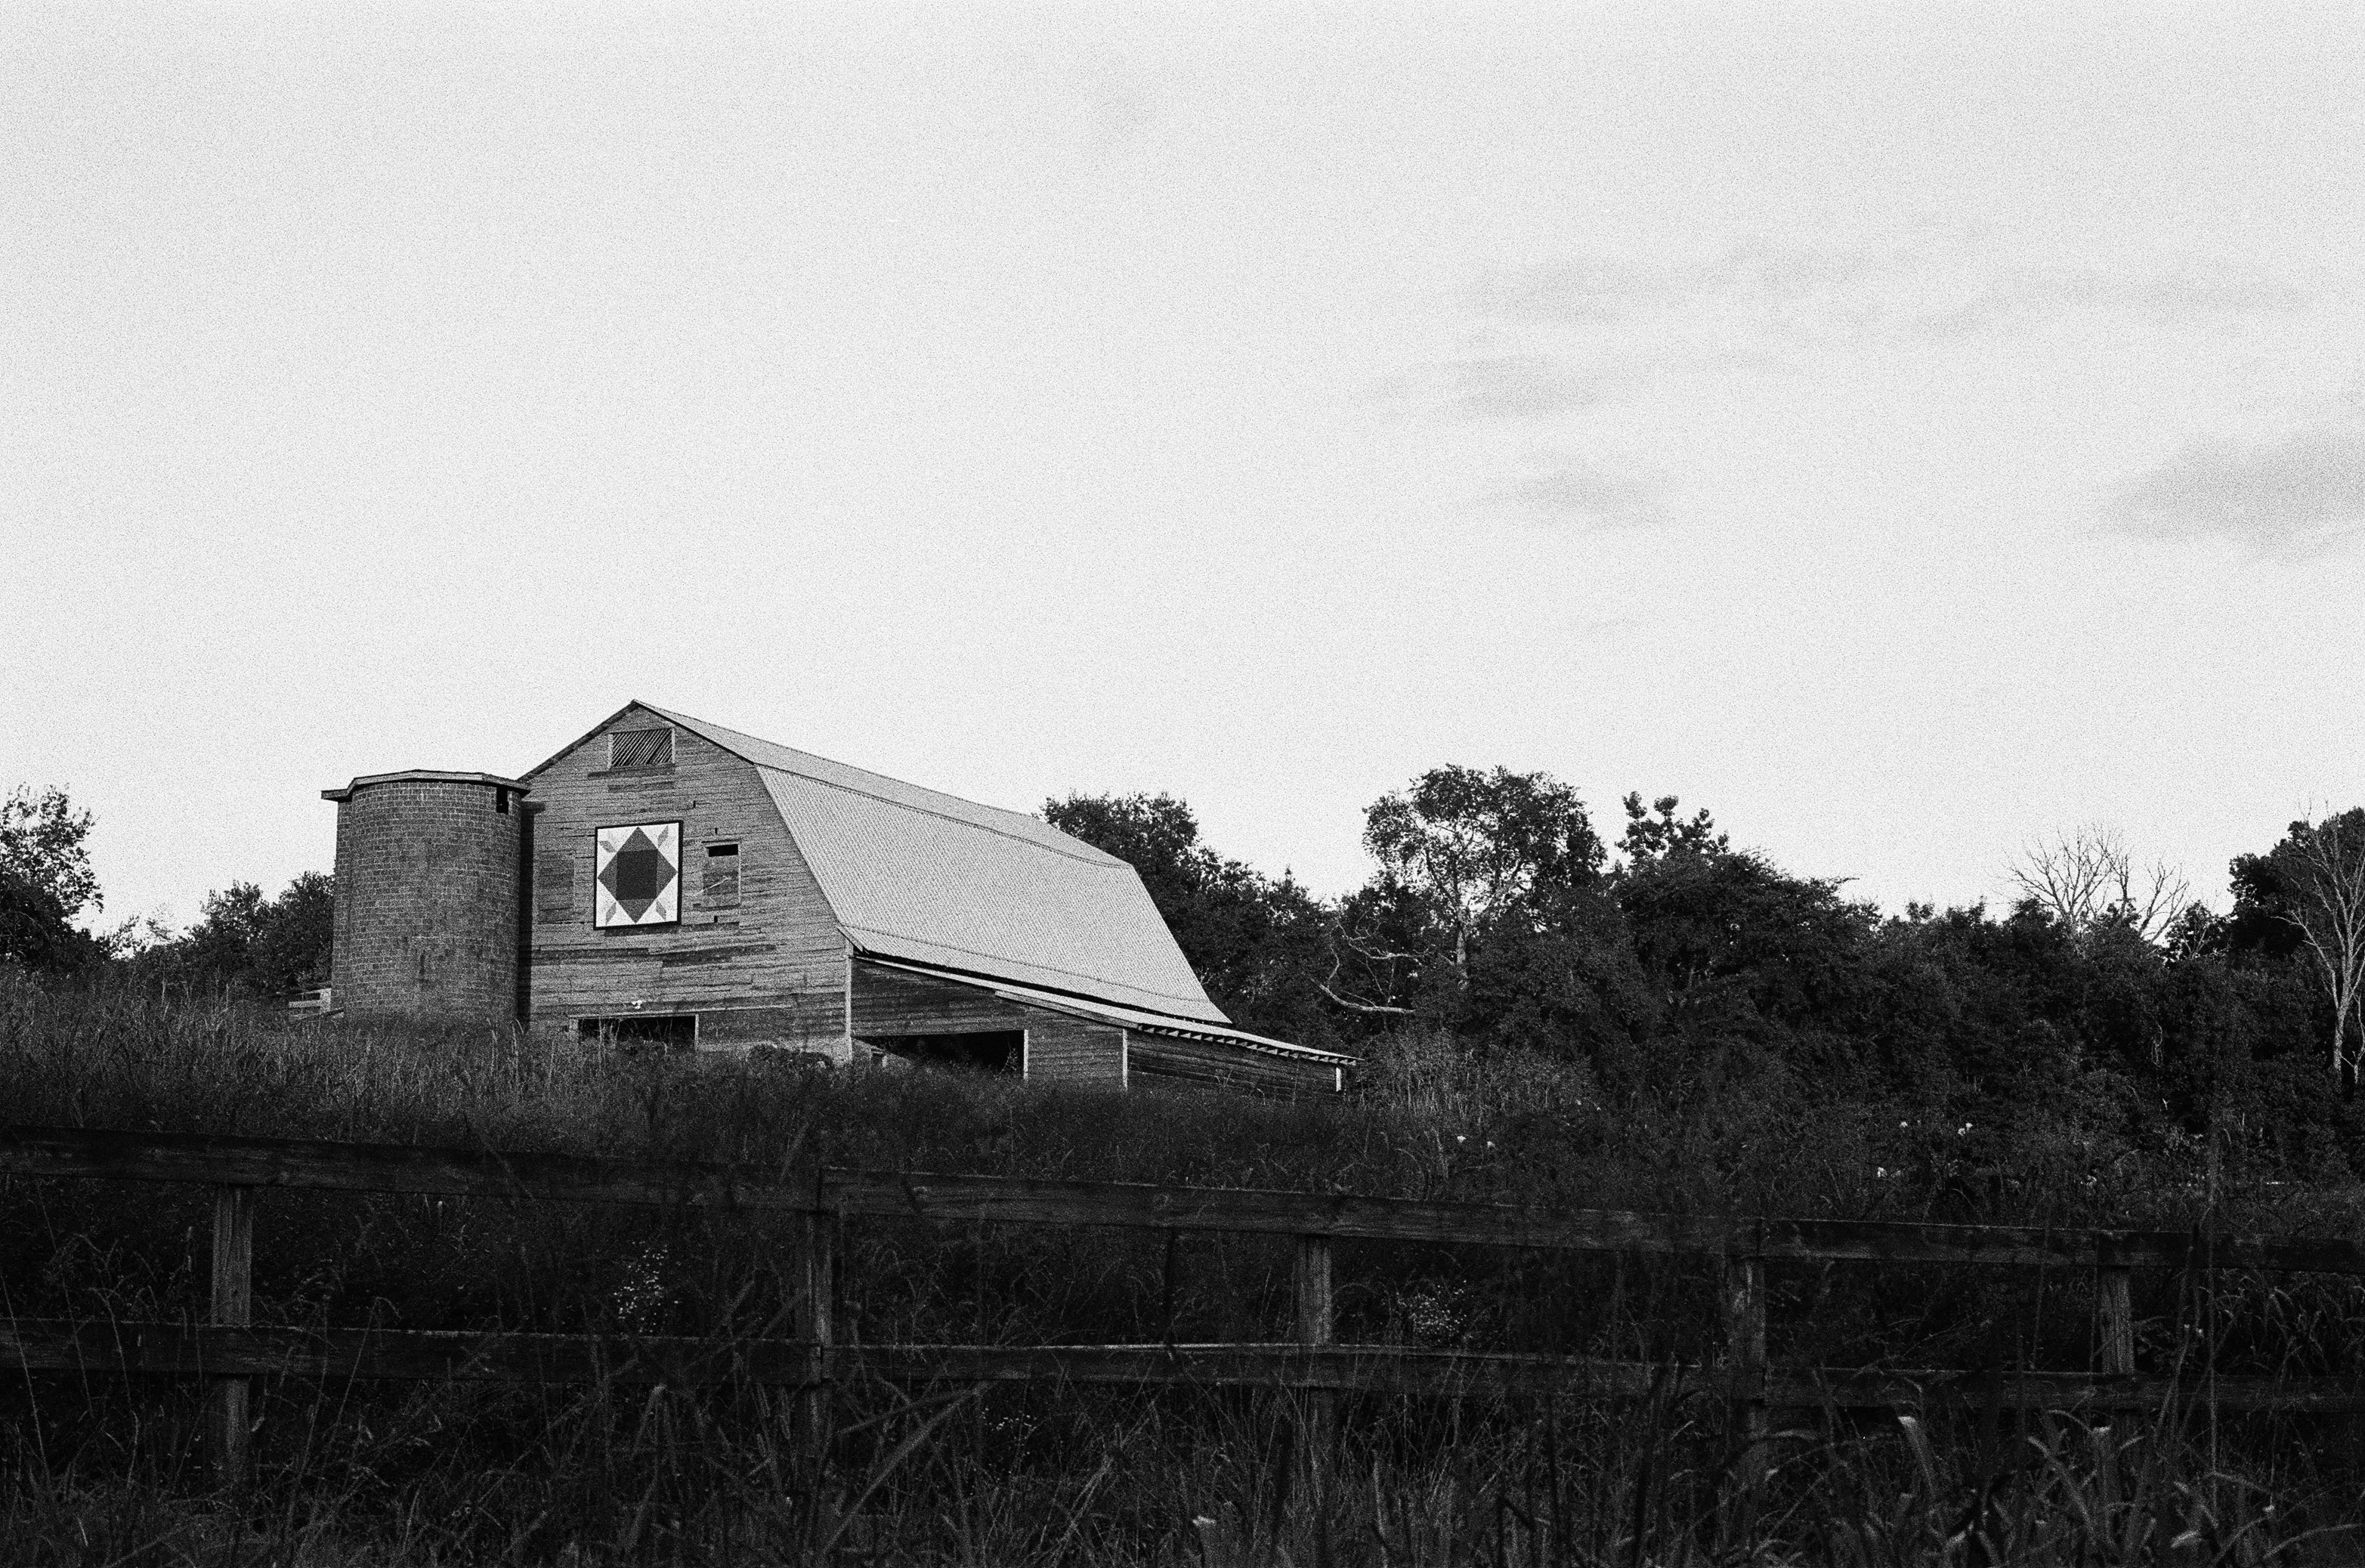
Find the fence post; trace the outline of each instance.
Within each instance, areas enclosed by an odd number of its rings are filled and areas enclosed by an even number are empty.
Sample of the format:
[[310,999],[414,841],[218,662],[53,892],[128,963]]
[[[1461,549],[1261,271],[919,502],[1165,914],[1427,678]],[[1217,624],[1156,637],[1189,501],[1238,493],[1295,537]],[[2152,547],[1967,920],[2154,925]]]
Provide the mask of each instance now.
[[834,1341],[835,1226],[833,1215],[817,1208],[799,1215],[795,1227],[795,1270],[792,1284],[796,1297],[792,1316],[794,1337],[813,1346],[814,1380],[799,1391],[797,1439],[817,1489],[826,1467],[833,1421],[827,1349]]
[[1754,1514],[1766,1463],[1767,1406],[1765,1403],[1767,1344],[1763,1260],[1754,1251],[1728,1253],[1723,1262],[1722,1291],[1731,1439],[1736,1446],[1734,1490],[1728,1511],[1729,1540],[1742,1540],[1754,1527]]
[[[1325,1235],[1305,1234],[1296,1238],[1295,1260],[1295,1329],[1298,1341],[1308,1348],[1328,1346],[1336,1340],[1331,1238]],[[1306,1466],[1310,1497],[1318,1510],[1322,1504],[1322,1482],[1337,1440],[1338,1396],[1334,1390],[1302,1389],[1306,1417],[1301,1444]]]
[[[253,1187],[223,1183],[215,1187],[209,1322],[218,1326],[241,1327],[251,1327]],[[250,1379],[242,1375],[214,1378],[210,1393],[209,1430],[219,1482],[226,1491],[237,1490],[245,1479],[250,1426]]]
[[2105,1374],[2127,1374],[2135,1371],[2131,1286],[2132,1270],[2123,1266],[2105,1266],[2097,1271],[2098,1344],[2099,1371]]

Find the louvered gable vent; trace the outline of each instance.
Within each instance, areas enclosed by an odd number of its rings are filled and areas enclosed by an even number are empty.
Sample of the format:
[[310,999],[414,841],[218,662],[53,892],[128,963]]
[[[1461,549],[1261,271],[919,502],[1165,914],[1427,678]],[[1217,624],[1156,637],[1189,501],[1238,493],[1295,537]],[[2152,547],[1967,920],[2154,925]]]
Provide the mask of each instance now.
[[669,727],[612,732],[611,735],[610,767],[618,768],[672,765],[673,760],[672,742],[673,733]]

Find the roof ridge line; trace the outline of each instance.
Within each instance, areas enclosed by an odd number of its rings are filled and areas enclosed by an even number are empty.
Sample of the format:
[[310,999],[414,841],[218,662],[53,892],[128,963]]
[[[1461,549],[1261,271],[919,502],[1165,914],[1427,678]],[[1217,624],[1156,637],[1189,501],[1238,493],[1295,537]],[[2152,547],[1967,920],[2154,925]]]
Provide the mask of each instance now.
[[[742,757],[763,771],[780,772],[813,784],[868,799],[893,808],[932,817],[986,833],[1104,871],[1128,868],[1126,863],[1112,856],[1103,859],[1072,853],[1055,845],[987,823],[981,823],[927,807],[896,800],[882,794],[793,768],[783,767]],[[987,807],[997,812],[1006,809]],[[925,786],[910,786],[925,790]]]
[[760,769],[776,771],[888,805],[990,833],[1104,869],[1131,868],[1129,863],[1079,840],[1075,841],[1088,853],[1079,854],[1012,829],[906,801],[800,768],[761,760],[737,746],[715,740],[712,731],[792,756],[810,757],[827,766],[983,812],[1030,822],[1052,833],[1073,838],[1035,815],[976,801],[763,738],[644,702],[639,704],[676,723],[694,726],[704,737]]

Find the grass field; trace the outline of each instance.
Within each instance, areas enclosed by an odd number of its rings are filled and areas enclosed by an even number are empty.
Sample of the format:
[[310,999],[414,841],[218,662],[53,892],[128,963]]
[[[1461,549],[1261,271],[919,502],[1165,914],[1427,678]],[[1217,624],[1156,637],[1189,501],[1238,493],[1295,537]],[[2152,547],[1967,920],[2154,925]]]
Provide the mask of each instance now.
[[[2292,1414],[2216,1419],[2200,1406],[2103,1426],[1969,1410],[1917,1420],[1791,1411],[1765,1452],[1773,1477],[1743,1509],[1721,1407],[1671,1380],[1648,1401],[1344,1399],[1335,1450],[1306,1443],[1306,1413],[1280,1394],[1185,1388],[840,1389],[828,1472],[816,1479],[773,1390],[441,1386],[259,1387],[255,1484],[235,1505],[213,1496],[193,1390],[17,1373],[0,1392],[0,1561],[27,1563],[896,1562],[1028,1563],[2348,1562],[2359,1504],[2359,1422]],[[1083,1093],[925,1073],[834,1071],[788,1058],[719,1064],[613,1058],[490,1034],[297,1024],[244,1008],[0,988],[0,1069],[8,1121],[786,1163],[804,1162],[1707,1211],[2179,1225],[2205,1204],[2189,1166],[2164,1159],[2099,1192],[2038,1149],[2014,1171],[1950,1172],[1886,1106],[1821,1106],[1743,1092],[1603,1105],[1581,1065],[1410,1035],[1381,1043],[1355,1096],[1291,1104],[1182,1092]],[[550,1208],[379,1195],[266,1193],[257,1226],[257,1322],[753,1336],[778,1334],[788,1305],[781,1236],[749,1217]],[[1169,1267],[1153,1239],[1090,1231],[953,1236],[880,1223],[848,1237],[846,1332],[869,1342],[1101,1342],[1286,1337],[1289,1258],[1276,1238],[1193,1238]],[[1339,1249],[1341,1338],[1441,1346],[1619,1353],[1676,1365],[1709,1350],[1713,1282],[1676,1260],[1559,1259],[1374,1244]],[[1861,1265],[1773,1271],[1774,1355],[1827,1364],[2088,1365],[2092,1282],[2023,1273]],[[0,1209],[0,1309],[19,1316],[171,1319],[200,1312],[207,1255],[203,1193],[124,1184],[16,1182]],[[2365,1299],[2347,1282],[2227,1277],[2205,1293],[2161,1279],[2138,1292],[2143,1362],[2311,1375],[2353,1372],[2365,1342]],[[2342,1195],[2283,1191],[2219,1194],[2229,1225],[2347,1231]]]

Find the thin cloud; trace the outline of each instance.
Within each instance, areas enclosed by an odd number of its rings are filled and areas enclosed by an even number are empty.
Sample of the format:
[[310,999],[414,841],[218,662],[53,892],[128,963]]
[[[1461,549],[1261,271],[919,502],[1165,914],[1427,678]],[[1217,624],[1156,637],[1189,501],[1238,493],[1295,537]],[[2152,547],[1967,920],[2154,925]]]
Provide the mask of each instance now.
[[1678,291],[1679,273],[1672,269],[1637,266],[1597,258],[1579,258],[1530,266],[1493,270],[1480,278],[1474,304],[1482,315],[1548,323],[1589,323],[1617,320],[1639,305],[1660,302]]
[[1540,419],[1595,406],[1609,400],[1613,375],[1601,370],[1580,370],[1557,357],[1541,353],[1479,356],[1429,363],[1373,382],[1368,396],[1372,404],[1421,419],[1466,421]]
[[1602,257],[1581,257],[1490,271],[1480,278],[1474,300],[1480,314],[1546,324],[1581,324],[1614,321],[1641,311],[1715,296],[1754,296],[1772,305],[1787,305],[1930,266],[1925,246],[1784,246],[1752,238],[1699,262],[1647,265]]
[[1533,476],[1487,498],[1493,503],[1516,507],[1547,521],[1598,532],[1658,526],[1668,520],[1654,487],[1608,473],[1581,460],[1567,460],[1551,469]]
[[1932,338],[1959,337],[1981,331],[2023,330],[2080,308],[2147,316],[2166,325],[2189,325],[2270,314],[2286,314],[2305,308],[2314,297],[2307,292],[2274,279],[2200,276],[2186,271],[2129,276],[2087,269],[2036,269],[2021,272],[1981,288],[1967,299],[1911,316],[1903,325],[1914,335]]
[[1104,151],[1117,148],[1133,140],[1157,118],[1156,112],[1141,97],[1122,88],[1113,88],[1099,95],[1089,114],[1089,139],[1095,148]]
[[2326,429],[2302,432],[2279,442],[2253,448],[2225,441],[2195,442],[2163,465],[2125,483],[2107,504],[2106,514],[2122,531],[2157,538],[2232,538],[2270,554],[2303,554],[2344,543],[2365,529],[2365,431]]
[[2298,312],[2314,302],[2310,292],[2274,279],[2207,278],[2174,273],[2145,279],[2128,288],[2129,300],[2147,307],[2167,320],[2186,320],[2215,316]]
[[1594,405],[1603,400],[1604,391],[1600,377],[1578,375],[1552,357],[1537,353],[1463,360],[1446,366],[1454,409],[1468,418],[1522,418],[1546,415]]
[[1651,265],[1608,258],[1582,257],[1491,271],[1479,279],[1473,304],[1481,316],[1542,326],[1604,326],[1657,313],[1696,314],[1713,308],[1776,340],[1810,344],[1894,337],[1947,338],[1982,331],[2023,330],[2076,310],[2093,309],[2144,316],[2171,325],[2191,325],[2304,309],[2315,296],[2275,276],[2182,267],[2131,274],[2081,266],[2035,265],[2001,271],[1969,244],[1935,241],[1856,246],[1784,246],[1755,239],[1692,263]]

